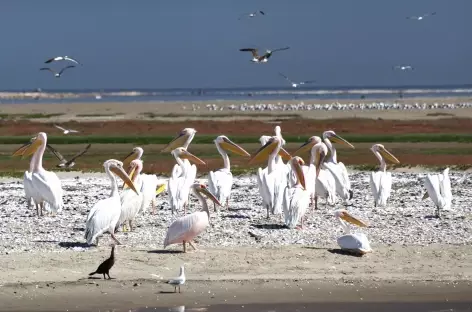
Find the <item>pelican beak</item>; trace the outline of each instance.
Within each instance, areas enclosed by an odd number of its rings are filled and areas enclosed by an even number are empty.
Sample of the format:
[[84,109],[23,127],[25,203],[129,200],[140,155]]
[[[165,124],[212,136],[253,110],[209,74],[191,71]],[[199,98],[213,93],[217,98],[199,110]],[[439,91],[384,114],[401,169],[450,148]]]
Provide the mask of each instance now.
[[234,153],[240,156],[244,156],[249,157],[251,156],[248,152],[241,147],[230,140],[226,138],[223,138],[223,142],[219,144],[221,145],[220,146],[226,150]]
[[255,163],[262,162],[267,159],[272,152],[273,152],[277,145],[276,141],[274,140],[269,140],[266,144],[259,149],[250,160],[248,164],[253,164]]
[[29,142],[25,144],[16,150],[12,155],[12,157],[19,156],[23,156],[24,153],[27,149],[31,143],[32,142]]
[[132,151],[132,152],[128,154],[122,162],[123,162],[123,166],[124,168],[128,168],[131,162],[132,161],[136,159],[137,159],[137,151]]
[[136,188],[134,184],[130,178],[127,174],[122,167],[118,167],[114,166],[109,168],[111,169],[110,170],[123,180],[126,185],[130,188],[137,194],[139,195],[139,193]]
[[333,135],[330,139],[335,142],[341,144],[343,144],[353,149],[356,148],[353,145],[346,140],[341,137],[342,136],[337,135]]
[[319,151],[318,149],[317,154],[317,160],[315,164],[316,170],[316,178],[318,178],[320,172],[321,166],[323,163],[326,156],[326,155],[325,151]]
[[282,146],[278,154],[282,159],[286,161],[289,161],[292,157]]
[[391,161],[392,163],[399,164],[400,162],[396,157],[384,148],[380,148],[379,152],[380,152],[383,157]]
[[[129,176],[130,180],[134,182],[136,178],[135,174],[136,170],[136,166],[132,166],[127,174]],[[125,182],[123,185],[123,189],[126,189],[128,186]]]
[[205,195],[212,201],[216,204],[220,206],[222,206],[218,199],[203,185],[201,185],[201,187],[197,189],[198,191],[199,192]]
[[344,211],[340,217],[341,218],[346,221],[353,224],[358,226],[361,227],[367,227],[368,225],[364,222],[359,219],[356,218],[350,214],[346,211]]
[[27,147],[23,152],[23,157],[25,156],[29,156],[35,153],[37,149],[41,146],[42,142],[42,140],[35,137],[33,140]]
[[297,177],[298,180],[304,189],[306,189],[305,177],[301,166],[305,164],[304,163],[303,159],[299,158],[294,161],[294,165],[295,173]]
[[194,155],[187,151],[186,151],[182,153],[180,157],[183,159],[187,159],[192,162],[196,164],[205,165],[207,164],[202,160]]
[[181,147],[182,147],[187,140],[190,134],[185,132],[181,132],[178,136],[173,139],[161,152],[170,152],[176,148]]
[[308,152],[312,149],[311,148],[315,145],[315,142],[311,140],[309,140],[302,145],[295,151],[293,155],[296,156],[301,156],[303,153]]
[[156,190],[156,195],[158,195],[166,190],[167,186],[167,184],[165,183],[157,186],[159,187]]

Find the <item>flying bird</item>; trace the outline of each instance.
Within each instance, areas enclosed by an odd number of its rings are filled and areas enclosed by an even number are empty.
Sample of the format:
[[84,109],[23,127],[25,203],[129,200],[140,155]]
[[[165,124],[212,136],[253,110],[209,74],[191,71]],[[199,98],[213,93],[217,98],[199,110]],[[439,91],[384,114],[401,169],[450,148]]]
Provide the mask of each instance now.
[[61,76],[66,69],[70,68],[74,68],[76,66],[72,65],[68,65],[70,66],[67,66],[63,68],[58,72],[57,72],[54,70],[50,68],[46,67],[40,68],[40,70],[47,70],[54,74],[55,77],[57,78],[61,77]]
[[80,131],[70,129],[66,129],[60,126],[56,125],[54,125],[56,128],[62,130],[64,134],[74,133],[78,133]]
[[250,13],[246,13],[239,17],[238,20],[240,20],[245,17],[251,18],[255,17],[255,16],[260,14],[261,15],[265,15],[265,13],[261,10],[257,11],[255,11]]
[[428,13],[418,16],[412,16],[406,17],[407,19],[418,20],[418,21],[422,20],[427,17],[430,16],[436,15],[436,12],[431,12],[433,13]]
[[50,152],[53,153],[60,162],[56,167],[61,168],[72,168],[75,164],[75,160],[87,152],[91,145],[92,144],[89,144],[81,151],[68,160],[63,157],[58,151],[48,144],[47,147]]
[[115,251],[115,245],[112,245],[111,253],[109,258],[104,261],[98,266],[97,270],[89,274],[89,276],[91,276],[97,274],[103,274],[104,279],[106,279],[105,274],[108,276],[108,279],[112,279],[111,278],[109,274],[110,269],[112,268],[115,262],[114,249]]
[[279,73],[279,75],[280,75],[286,79],[292,86],[293,88],[297,88],[299,85],[310,84],[308,83],[313,83],[317,82],[315,80],[309,81],[295,82],[291,80],[285,75],[283,73]]
[[401,71],[413,70],[413,67],[409,65],[397,65],[392,68],[395,70],[403,70]]
[[179,293],[181,292],[180,287],[180,286],[185,284],[186,279],[184,270],[184,266],[181,266],[180,269],[180,273],[178,277],[168,280],[168,282],[167,283],[174,286],[174,292],[177,292],[177,288],[179,289]]
[[276,50],[266,50],[266,53],[261,56],[259,56],[258,51],[258,49],[254,48],[243,48],[238,51],[245,52],[251,52],[253,56],[252,60],[251,61],[255,63],[266,63],[273,53],[279,51],[287,50],[291,47],[287,47],[275,49]]
[[54,57],[49,59],[44,63],[50,63],[56,61],[61,61],[65,60],[66,61],[70,61],[75,63],[79,65],[83,65],[80,62],[71,57],[67,56],[56,56],[58,57]]

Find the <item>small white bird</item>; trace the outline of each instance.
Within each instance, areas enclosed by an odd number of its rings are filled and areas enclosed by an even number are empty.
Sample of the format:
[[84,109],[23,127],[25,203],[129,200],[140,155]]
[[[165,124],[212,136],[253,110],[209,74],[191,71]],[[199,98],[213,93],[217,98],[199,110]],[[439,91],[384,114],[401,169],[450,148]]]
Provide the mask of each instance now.
[[431,12],[433,13],[428,13],[418,16],[412,16],[406,17],[407,19],[418,20],[418,21],[422,20],[427,17],[430,16],[436,15],[436,12]]
[[409,70],[413,70],[413,67],[409,65],[397,65],[393,67],[393,69],[398,70],[406,71]]
[[60,78],[64,71],[69,68],[73,68],[76,66],[72,65],[69,65],[71,66],[67,66],[63,68],[58,72],[57,72],[54,70],[50,68],[46,67],[40,68],[40,70],[45,70],[49,71],[54,74],[54,75],[56,78]]
[[82,64],[73,58],[68,56],[56,56],[58,57],[54,57],[49,59],[44,63],[50,63],[56,61],[61,61],[65,60],[66,61],[70,61],[75,63],[79,65],[83,65]]
[[180,286],[185,284],[186,279],[184,270],[184,266],[182,265],[180,268],[180,273],[178,277],[168,280],[168,282],[167,283],[174,286],[174,292],[177,292],[177,286],[180,294],[181,292]]
[[245,17],[252,18],[259,14],[261,15],[265,15],[265,13],[263,11],[259,10],[260,11],[255,11],[250,13],[246,13],[239,17],[238,20],[240,20]]
[[63,134],[76,133],[80,132],[79,131],[71,129],[66,129],[57,125],[53,125],[58,129],[59,129],[63,131]]
[[290,83],[293,88],[297,88],[300,85],[308,84],[317,82],[315,80],[309,81],[295,82],[291,80],[285,75],[283,73],[279,73],[279,75],[281,75],[283,77]]

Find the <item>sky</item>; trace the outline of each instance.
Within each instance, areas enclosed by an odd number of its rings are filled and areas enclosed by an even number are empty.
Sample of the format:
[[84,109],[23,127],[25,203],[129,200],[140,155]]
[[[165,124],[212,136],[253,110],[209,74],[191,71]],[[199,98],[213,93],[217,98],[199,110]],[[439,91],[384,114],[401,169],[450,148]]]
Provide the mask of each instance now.
[[[110,0],[97,1],[91,0],[70,1],[58,0],[1,0],[0,5],[0,34],[3,39],[0,62],[0,90],[57,89],[211,88],[286,87],[286,81],[277,74],[282,72],[294,80],[316,80],[319,86],[449,85],[472,83],[472,0],[228,0],[142,0],[138,1]],[[59,80],[48,72],[39,70],[47,59],[59,55],[74,56],[85,65],[67,70]],[[239,48],[256,47],[262,50],[279,48],[290,45],[289,50],[274,53],[268,64],[252,64],[250,52],[240,52]],[[421,14],[434,11],[438,14],[420,21],[407,20],[407,16]],[[409,64],[416,68],[411,72],[392,71],[392,65]],[[239,20],[240,15],[262,9],[267,15]],[[53,68],[60,69],[66,63],[55,63]]]

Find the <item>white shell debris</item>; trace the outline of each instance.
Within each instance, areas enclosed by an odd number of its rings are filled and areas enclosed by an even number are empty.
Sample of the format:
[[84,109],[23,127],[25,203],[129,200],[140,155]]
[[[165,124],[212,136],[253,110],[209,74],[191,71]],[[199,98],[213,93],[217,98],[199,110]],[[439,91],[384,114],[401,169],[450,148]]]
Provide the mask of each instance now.
[[[368,223],[371,227],[361,229],[353,228],[354,231],[364,231],[368,236],[374,249],[376,245],[404,244],[409,245],[450,244],[466,244],[472,242],[472,182],[466,181],[462,184],[456,184],[462,173],[450,172],[453,196],[453,202],[451,211],[443,211],[441,219],[434,218],[435,208],[431,199],[421,200],[424,191],[424,173],[393,173],[392,194],[386,207],[374,209],[369,184],[369,172],[354,172],[350,174],[355,197],[346,209]],[[89,250],[83,238],[86,218],[89,210],[98,200],[109,196],[109,180],[103,176],[81,174],[79,178],[67,178],[62,180],[65,206],[63,212],[55,216],[37,217],[35,208],[28,210],[24,196],[22,181],[9,179],[0,180],[0,192],[0,254],[15,252],[46,251],[58,252],[66,250],[85,251]],[[290,230],[283,227],[282,216],[272,216],[268,221],[262,207],[255,176],[235,177],[229,211],[224,207],[218,207],[218,213],[213,212],[213,204],[210,204],[211,226],[195,240],[201,247],[220,247],[249,245],[256,246],[273,246],[293,244],[313,245],[319,247],[336,247],[336,238],[342,233],[333,215],[333,210],[344,207],[340,202],[334,207],[326,206],[324,200],[320,199],[318,211],[308,210],[304,230]],[[117,233],[118,239],[124,244],[123,248],[160,249],[168,227],[174,219],[182,215],[182,210],[173,216],[169,209],[167,194],[158,197],[157,214],[139,215],[136,221],[136,228],[134,232]],[[200,208],[198,201],[191,195],[190,212]],[[111,243],[111,239],[107,235],[99,241],[102,245]]]

